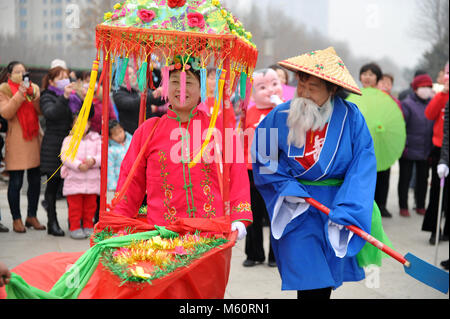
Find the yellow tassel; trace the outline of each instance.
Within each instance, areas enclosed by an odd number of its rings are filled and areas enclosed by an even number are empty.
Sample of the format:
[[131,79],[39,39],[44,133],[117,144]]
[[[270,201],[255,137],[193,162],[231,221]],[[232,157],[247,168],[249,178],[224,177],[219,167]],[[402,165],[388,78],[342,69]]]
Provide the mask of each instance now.
[[206,138],[199,153],[194,157],[193,161],[189,164],[189,168],[195,167],[200,161],[203,155],[205,150],[209,144],[213,133],[214,128],[216,127],[216,123],[222,100],[225,81],[226,70],[222,70],[222,74],[219,83],[219,95],[217,101],[216,99],[211,119]]
[[95,90],[95,86],[97,79],[99,65],[99,61],[94,61],[91,73],[89,88],[87,93],[82,107],[80,111],[79,115],[73,128],[71,132],[72,137],[69,143],[68,149],[62,155],[64,160],[70,159],[72,161],[75,159],[79,146],[84,135],[93,101]]
[[47,184],[58,172],[67,160],[69,159],[72,161],[74,160],[77,152],[86,127],[90,112],[95,91],[95,86],[98,74],[99,62],[94,60],[90,81],[89,88],[85,99],[76,122],[71,132],[72,137],[70,141],[68,149],[64,151],[60,156],[63,163],[59,167],[52,175],[44,184]]

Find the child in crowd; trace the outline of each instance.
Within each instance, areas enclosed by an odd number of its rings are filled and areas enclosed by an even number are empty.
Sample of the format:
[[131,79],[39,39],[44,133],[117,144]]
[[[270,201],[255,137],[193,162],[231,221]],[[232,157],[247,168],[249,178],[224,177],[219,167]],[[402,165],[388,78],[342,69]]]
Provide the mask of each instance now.
[[108,191],[116,191],[117,184],[119,177],[122,161],[126,154],[129,148],[132,139],[132,135],[124,130],[120,123],[116,120],[111,120],[109,123],[109,134],[110,140],[109,140],[108,163]]
[[[61,150],[62,158],[64,162],[61,171],[61,176],[64,180],[63,195],[67,198],[69,218],[69,232],[72,239],[83,239],[87,238],[93,233],[94,223],[94,217],[97,207],[97,197],[100,193],[101,140],[101,136],[98,133],[90,131],[90,121],[88,121],[85,132],[78,149],[76,157],[73,161],[66,157],[65,153],[69,146],[71,136],[66,137]],[[93,112],[90,113],[89,119],[93,117]]]

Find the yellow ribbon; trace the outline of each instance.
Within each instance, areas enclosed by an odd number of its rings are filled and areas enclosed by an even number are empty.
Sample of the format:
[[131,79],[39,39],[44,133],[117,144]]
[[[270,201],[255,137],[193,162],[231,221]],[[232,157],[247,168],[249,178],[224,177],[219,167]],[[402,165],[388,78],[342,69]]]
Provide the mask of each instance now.
[[205,150],[209,144],[213,133],[214,128],[215,128],[223,96],[224,87],[225,81],[226,70],[222,70],[222,74],[219,83],[219,92],[218,97],[215,101],[214,107],[211,119],[206,138],[199,153],[194,157],[193,161],[189,164],[189,168],[195,167],[200,161],[203,155]]
[[72,137],[69,143],[69,147],[64,153],[64,158],[74,160],[78,150],[79,146],[84,135],[93,101],[95,90],[95,86],[97,78],[99,66],[99,61],[94,61],[91,73],[89,87],[82,107],[80,111],[79,115],[73,128],[71,132]]

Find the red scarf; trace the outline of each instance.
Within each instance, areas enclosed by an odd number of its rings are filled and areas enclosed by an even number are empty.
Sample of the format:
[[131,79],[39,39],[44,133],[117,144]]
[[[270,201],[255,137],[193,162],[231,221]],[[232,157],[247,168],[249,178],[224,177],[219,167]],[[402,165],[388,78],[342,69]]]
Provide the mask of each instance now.
[[[19,108],[17,112],[17,116],[23,133],[23,137],[26,141],[30,141],[39,134],[39,121],[37,113],[34,107],[33,103],[26,100]],[[19,88],[19,84],[15,83],[10,80],[7,81],[9,85],[13,96],[18,92]]]

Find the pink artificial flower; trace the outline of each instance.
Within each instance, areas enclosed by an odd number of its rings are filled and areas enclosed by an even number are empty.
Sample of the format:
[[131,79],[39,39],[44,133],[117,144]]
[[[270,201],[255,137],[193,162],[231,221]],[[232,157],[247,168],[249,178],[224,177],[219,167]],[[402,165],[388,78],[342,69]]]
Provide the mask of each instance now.
[[177,246],[175,249],[175,254],[180,255],[186,255],[188,254],[185,249],[181,246]]
[[129,234],[125,231],[121,230],[117,233],[119,236],[126,236]]
[[130,251],[128,248],[126,248],[123,247],[118,250],[117,250],[113,253],[113,257],[116,258],[120,256],[127,255],[131,252]]
[[161,25],[162,28],[167,29],[169,26],[169,21],[164,21]]
[[140,18],[143,23],[148,23],[152,21],[156,16],[155,12],[151,10],[142,9],[140,10],[139,10],[137,14],[139,18]]
[[201,29],[205,26],[205,21],[204,17],[201,13],[193,12],[194,13],[189,13],[187,14],[188,22],[189,27],[193,28],[197,27]]

